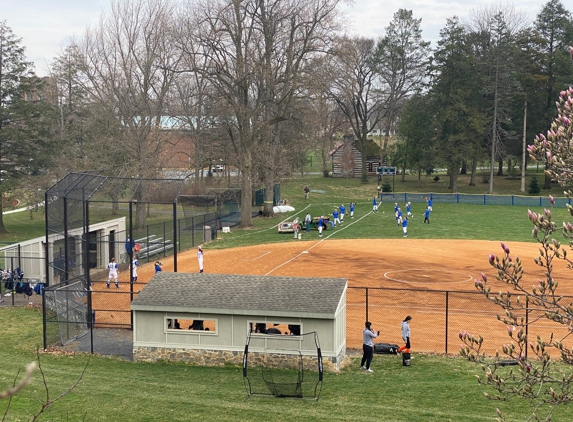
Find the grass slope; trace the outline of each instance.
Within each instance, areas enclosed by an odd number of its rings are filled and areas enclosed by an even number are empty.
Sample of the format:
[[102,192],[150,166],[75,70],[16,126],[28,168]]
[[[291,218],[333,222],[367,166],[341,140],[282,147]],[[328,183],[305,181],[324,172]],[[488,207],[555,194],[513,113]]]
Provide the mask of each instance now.
[[[97,356],[91,358],[85,377],[75,390],[52,407],[40,420],[133,421],[270,421],[366,421],[375,418],[385,421],[495,421],[495,408],[499,407],[514,420],[525,420],[531,409],[521,401],[513,400],[502,403],[489,401],[483,394],[486,388],[476,383],[474,374],[481,372],[478,366],[461,359],[427,355],[415,355],[411,367],[403,367],[398,356],[376,355],[372,366],[374,373],[370,375],[359,369],[358,357],[352,358],[352,364],[337,374],[326,373],[320,401],[316,402],[255,396],[247,400],[240,367],[227,366],[220,368],[199,367],[176,363],[135,363]],[[0,310],[0,326],[4,327],[0,346],[0,375],[3,389],[11,384],[18,371],[35,358],[34,350],[41,337],[41,315],[38,310],[26,308],[5,308]],[[87,355],[58,356],[42,354],[41,359],[51,397],[64,392],[79,375],[88,359]],[[37,371],[32,383],[13,400],[7,417],[8,421],[30,420],[39,407],[37,398],[45,395],[42,381]],[[572,420],[573,409],[565,407],[554,414],[554,420]],[[0,404],[0,413],[6,409],[8,402],[4,399]]]

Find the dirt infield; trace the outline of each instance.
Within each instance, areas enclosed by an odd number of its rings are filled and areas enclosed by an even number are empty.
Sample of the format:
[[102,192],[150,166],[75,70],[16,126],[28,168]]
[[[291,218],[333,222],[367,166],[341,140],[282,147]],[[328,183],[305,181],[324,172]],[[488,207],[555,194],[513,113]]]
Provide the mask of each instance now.
[[[348,279],[348,286],[377,287],[442,291],[475,291],[473,280],[484,272],[492,283],[496,275],[488,263],[488,255],[492,252],[500,256],[502,251],[498,241],[432,240],[403,239],[298,241],[294,239],[290,242],[219,250],[205,249],[205,271],[211,273],[314,277],[339,277]],[[420,301],[414,295],[402,301],[398,296],[395,302],[403,304],[384,314],[384,317],[373,318],[374,324],[385,327],[386,340],[400,343],[399,332],[400,322],[406,314],[413,314],[412,329],[414,337],[416,331],[445,324],[443,312],[430,312],[431,304]],[[364,296],[352,288],[347,294],[347,343],[349,347],[361,347],[360,333],[364,323]],[[535,284],[537,278],[543,278],[543,271],[532,262],[538,254],[538,243],[507,243],[512,253],[521,258],[528,278],[527,285]],[[195,249],[178,254],[178,272],[198,272],[198,266]],[[469,324],[474,326],[459,329],[487,330],[488,324],[497,324],[493,310],[484,311],[485,318],[472,318]],[[153,275],[154,269],[151,263],[139,268],[139,281],[147,282]],[[564,265],[559,265],[555,273],[556,279],[565,280],[570,274]],[[560,289],[562,295],[573,295],[573,286],[562,283]],[[164,271],[173,271],[173,258],[162,259]],[[129,288],[126,283],[128,274],[124,271],[120,276],[121,292]],[[499,345],[507,341],[507,335],[502,335],[492,341]],[[443,341],[437,338],[436,345],[427,348],[443,349]],[[106,306],[98,303],[98,295],[94,295],[94,308]],[[461,304],[459,321],[463,321],[464,308]],[[493,283],[493,291],[505,286]],[[95,290],[106,290],[104,285],[96,285]]]

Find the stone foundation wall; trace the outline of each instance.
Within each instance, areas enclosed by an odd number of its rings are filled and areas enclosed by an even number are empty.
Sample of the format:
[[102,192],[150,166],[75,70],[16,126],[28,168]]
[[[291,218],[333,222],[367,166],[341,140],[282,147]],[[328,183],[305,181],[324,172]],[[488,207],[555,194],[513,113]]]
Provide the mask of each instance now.
[[[201,366],[222,366],[226,364],[230,364],[242,366],[244,351],[232,351],[201,349],[167,348],[155,347],[134,347],[133,354],[134,361],[147,362],[169,361],[191,363]],[[271,366],[279,368],[298,368],[299,355],[281,354],[274,354],[254,352],[249,352],[249,361],[250,365],[257,365],[265,363],[265,366]],[[323,369],[326,371],[334,371],[338,370],[345,356],[344,350],[335,358],[323,357]],[[305,370],[317,370],[317,362],[316,357],[308,356],[303,356],[303,366]]]

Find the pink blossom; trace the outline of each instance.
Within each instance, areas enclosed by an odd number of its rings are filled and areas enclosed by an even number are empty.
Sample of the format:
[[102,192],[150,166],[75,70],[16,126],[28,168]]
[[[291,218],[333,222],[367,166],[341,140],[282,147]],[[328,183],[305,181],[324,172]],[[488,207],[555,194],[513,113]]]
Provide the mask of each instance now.
[[492,252],[489,256],[489,262],[492,263],[493,263],[495,259],[495,256]]
[[549,196],[549,200],[551,205],[555,205],[555,201],[553,197],[550,195]]
[[487,282],[487,277],[483,272],[481,275],[483,281],[486,282]]
[[509,254],[510,252],[509,248],[502,242],[501,244],[501,248],[503,249],[506,254]]

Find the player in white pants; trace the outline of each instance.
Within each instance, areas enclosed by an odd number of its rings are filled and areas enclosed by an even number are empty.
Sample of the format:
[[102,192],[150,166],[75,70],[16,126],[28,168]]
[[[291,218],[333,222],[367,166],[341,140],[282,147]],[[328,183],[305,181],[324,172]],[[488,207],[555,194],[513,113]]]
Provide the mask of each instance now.
[[115,258],[112,257],[110,263],[108,264],[109,276],[108,274],[107,289],[108,287],[109,289],[112,278],[114,278],[115,284],[117,289],[119,289],[118,278],[119,269],[118,271],[118,265],[115,261]]

